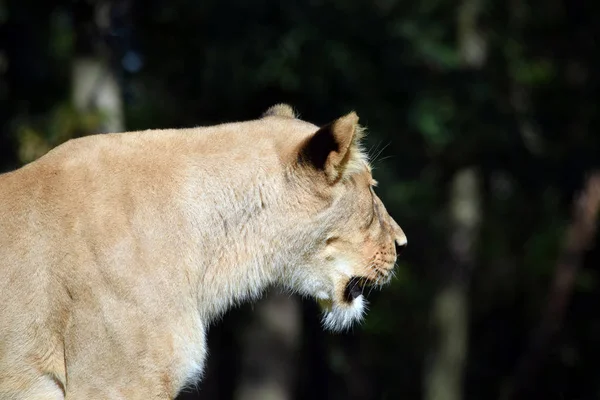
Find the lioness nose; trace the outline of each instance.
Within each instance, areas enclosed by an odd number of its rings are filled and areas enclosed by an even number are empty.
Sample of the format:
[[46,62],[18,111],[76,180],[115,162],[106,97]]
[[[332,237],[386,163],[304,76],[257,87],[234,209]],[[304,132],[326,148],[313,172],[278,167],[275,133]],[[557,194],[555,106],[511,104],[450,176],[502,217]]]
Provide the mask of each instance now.
[[407,241],[405,237],[404,237],[402,242],[402,239],[397,239],[395,240],[395,244],[396,256],[398,257],[401,253],[406,247],[407,245]]
[[396,253],[397,258],[406,247],[407,243],[407,238],[405,234],[398,224],[390,217],[391,222],[391,226],[394,238],[395,247]]

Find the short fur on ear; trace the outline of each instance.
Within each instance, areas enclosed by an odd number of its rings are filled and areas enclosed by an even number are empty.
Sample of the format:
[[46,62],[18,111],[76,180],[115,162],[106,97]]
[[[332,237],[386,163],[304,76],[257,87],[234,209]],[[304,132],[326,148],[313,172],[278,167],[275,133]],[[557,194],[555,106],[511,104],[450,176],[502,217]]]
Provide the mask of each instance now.
[[285,117],[292,118],[296,118],[296,115],[292,107],[287,104],[281,103],[272,106],[263,113],[262,117],[275,116]]
[[367,157],[360,147],[360,140],[363,135],[363,130],[358,124],[358,116],[354,111],[322,127],[302,145],[299,157],[300,161],[304,163],[308,162],[318,170],[324,171],[329,182],[333,183],[349,176],[363,168],[367,161]]

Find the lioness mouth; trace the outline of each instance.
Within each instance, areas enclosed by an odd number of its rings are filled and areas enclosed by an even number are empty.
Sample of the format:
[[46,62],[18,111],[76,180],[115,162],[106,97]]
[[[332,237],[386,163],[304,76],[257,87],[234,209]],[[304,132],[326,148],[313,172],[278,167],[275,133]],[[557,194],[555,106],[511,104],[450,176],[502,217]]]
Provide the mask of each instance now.
[[362,295],[365,288],[371,284],[370,280],[366,278],[354,276],[350,279],[346,285],[344,292],[344,297],[346,301],[351,302],[361,295]]

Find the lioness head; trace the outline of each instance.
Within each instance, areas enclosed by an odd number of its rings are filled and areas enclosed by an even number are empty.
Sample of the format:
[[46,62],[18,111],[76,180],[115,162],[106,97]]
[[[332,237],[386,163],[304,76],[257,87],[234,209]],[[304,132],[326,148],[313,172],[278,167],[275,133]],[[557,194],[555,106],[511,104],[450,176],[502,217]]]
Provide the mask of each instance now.
[[[310,226],[312,243],[301,266],[296,265],[285,275],[283,284],[300,293],[317,299],[324,311],[323,325],[329,330],[342,330],[361,319],[366,307],[364,288],[381,285],[389,282],[398,255],[407,243],[407,238],[400,227],[387,212],[382,202],[375,193],[376,182],[373,178],[367,156],[359,144],[364,132],[358,124],[358,116],[353,112],[319,128],[306,122],[307,130],[311,125],[314,131],[301,140],[292,152],[290,165],[289,180],[295,187],[296,201],[303,203],[303,209],[311,209],[305,214],[306,224]],[[292,119],[296,117],[288,105],[277,105],[267,111],[264,117]]]

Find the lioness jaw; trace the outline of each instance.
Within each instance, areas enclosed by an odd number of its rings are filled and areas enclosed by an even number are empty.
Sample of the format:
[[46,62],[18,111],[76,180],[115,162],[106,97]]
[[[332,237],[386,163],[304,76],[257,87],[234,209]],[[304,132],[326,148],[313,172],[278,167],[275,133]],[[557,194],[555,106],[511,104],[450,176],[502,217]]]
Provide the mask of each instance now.
[[171,398],[201,375],[206,355],[206,329],[211,322],[238,301],[256,299],[268,286],[274,284],[317,300],[324,310],[323,326],[332,330],[343,330],[362,319],[366,305],[364,289],[383,285],[390,280],[399,249],[406,245],[406,237],[374,192],[375,183],[361,140],[364,133],[354,112],[320,127],[298,119],[289,105],[275,105],[256,120],[201,128],[160,130],[96,135],[69,141],[25,167],[0,176],[0,398]]

